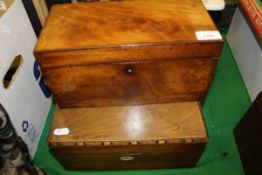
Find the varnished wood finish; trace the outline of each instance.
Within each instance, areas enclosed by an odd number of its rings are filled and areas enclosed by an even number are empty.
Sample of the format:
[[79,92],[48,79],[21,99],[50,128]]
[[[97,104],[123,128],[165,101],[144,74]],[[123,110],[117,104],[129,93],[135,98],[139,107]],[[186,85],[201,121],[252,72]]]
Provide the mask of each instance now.
[[[53,7],[35,48],[35,55],[41,68],[46,81],[59,105],[63,107],[79,107],[145,104],[184,101],[203,100],[215,71],[215,67],[223,45],[223,40],[198,41],[195,35],[195,31],[209,31],[217,30],[200,0],[167,0],[159,2],[158,0],[126,0],[124,1],[98,2],[57,5]],[[127,70],[130,65],[135,70],[128,75]]]
[[171,43],[188,42],[197,41],[195,35],[195,31],[208,31],[217,29],[200,0],[185,0],[182,2],[179,0],[166,0],[160,3],[158,0],[138,0],[126,1],[122,1],[100,2],[57,5],[53,6],[50,12],[45,28],[42,33],[35,51],[53,51],[77,49],[127,45],[134,44]]
[[126,63],[104,64],[100,64],[85,66],[80,66],[43,69],[43,74],[46,79],[47,84],[53,93],[55,98],[61,107],[74,107],[97,106],[128,105],[155,103],[159,103],[180,101],[203,100],[207,91],[213,75],[217,61],[217,59],[183,59],[185,60],[178,59],[180,60]]
[[181,43],[177,44],[157,45],[150,45],[146,46],[142,45],[138,46],[128,46],[101,48],[92,49],[72,50],[67,50],[59,52],[35,52],[35,55],[42,69],[43,68],[63,67],[67,66],[90,65],[103,63],[107,63],[128,62],[137,61],[166,60],[182,59],[191,58],[193,59],[202,58],[210,59],[217,58],[220,56],[223,44],[219,42],[197,42],[195,43]]
[[[201,155],[205,147],[205,142],[201,143],[169,143],[162,145],[157,144],[153,145],[129,145],[125,146],[121,145],[105,146],[97,147],[99,146],[71,146],[62,148],[59,146],[51,148],[52,153],[66,169],[73,170],[111,170],[116,169],[120,170],[133,169],[148,169],[171,168],[175,168],[190,167],[195,166]],[[133,157],[134,159],[129,161],[125,161],[121,160],[121,157]],[[116,154],[111,152],[122,152]],[[79,154],[74,153],[77,151]]]
[[[73,108],[59,109],[57,106],[49,136],[49,146],[52,152],[61,163],[68,169],[128,169],[182,167],[193,166],[199,158],[204,148],[207,141],[207,134],[199,106],[197,102],[186,102],[182,103],[175,103],[133,106],[111,107],[85,108]],[[54,130],[60,128],[69,128],[69,135],[59,136],[54,135]],[[132,156],[133,160],[124,161],[120,159],[123,156]]]
[[[89,142],[96,142],[107,141],[111,142],[132,141],[152,141],[171,139],[191,139],[206,138],[206,132],[199,107],[197,102],[184,102],[182,103],[176,103],[158,104],[133,106],[111,107],[85,108],[69,108],[61,109],[57,108],[55,112],[50,135],[49,142],[59,142],[63,143],[68,142],[84,142],[89,145]],[[52,133],[55,128],[65,128],[63,127],[69,128],[70,134],[63,136],[54,136]]]
[[160,3],[156,0],[147,1],[143,0],[134,0],[132,1],[120,1],[102,2],[56,5],[51,9],[50,14],[35,49],[35,54],[38,59],[42,67],[49,66],[51,60],[53,66],[61,66],[61,62],[56,60],[63,59],[63,51],[69,52],[70,57],[62,65],[83,64],[98,62],[132,61],[157,59],[187,57],[219,57],[223,42],[222,40],[212,41],[205,41],[199,42],[195,35],[195,31],[204,31],[217,30],[214,24],[205,9],[200,0],[187,0],[183,1],[177,0],[166,0]]

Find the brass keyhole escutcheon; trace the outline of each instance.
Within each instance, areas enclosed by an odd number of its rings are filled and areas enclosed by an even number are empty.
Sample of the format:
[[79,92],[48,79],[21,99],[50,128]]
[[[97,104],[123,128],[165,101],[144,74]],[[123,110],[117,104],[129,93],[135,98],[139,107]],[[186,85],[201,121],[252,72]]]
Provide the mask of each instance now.
[[134,160],[134,157],[132,156],[122,156],[121,155],[120,160],[125,161],[129,161]]

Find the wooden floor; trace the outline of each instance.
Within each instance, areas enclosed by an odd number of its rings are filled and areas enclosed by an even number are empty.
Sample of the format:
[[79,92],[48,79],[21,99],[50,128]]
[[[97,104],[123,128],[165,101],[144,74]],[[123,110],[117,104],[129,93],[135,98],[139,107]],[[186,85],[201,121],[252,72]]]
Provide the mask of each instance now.
[[[235,175],[240,175],[244,174],[236,145],[232,131],[235,126],[249,106],[250,104],[250,100],[236,65],[229,47],[226,42],[222,54],[217,67],[217,71],[207,97],[203,105],[203,112],[209,135],[209,142],[206,149],[197,166],[193,168],[181,169],[151,170],[123,171],[104,171],[82,172],[65,171],[61,166],[48,151],[47,142],[47,138],[54,109],[54,104],[52,107],[49,114],[34,161],[47,172],[48,175],[80,175],[84,174],[95,175],[139,175],[183,175],[196,174],[203,175],[207,174],[216,175],[226,174]],[[222,33],[226,34],[227,31],[222,29]]]

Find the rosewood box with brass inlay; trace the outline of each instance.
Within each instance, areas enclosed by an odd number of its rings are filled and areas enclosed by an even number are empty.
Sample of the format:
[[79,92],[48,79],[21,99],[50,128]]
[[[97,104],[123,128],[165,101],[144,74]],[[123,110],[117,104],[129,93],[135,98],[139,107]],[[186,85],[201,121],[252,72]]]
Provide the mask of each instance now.
[[132,169],[185,167],[194,166],[202,154],[208,139],[207,132],[203,121],[199,104],[196,102],[182,102],[180,103],[152,104],[150,105],[126,106],[88,108],[62,108],[56,107],[48,142],[51,151],[63,166],[67,169],[76,169],[80,170],[95,169]]

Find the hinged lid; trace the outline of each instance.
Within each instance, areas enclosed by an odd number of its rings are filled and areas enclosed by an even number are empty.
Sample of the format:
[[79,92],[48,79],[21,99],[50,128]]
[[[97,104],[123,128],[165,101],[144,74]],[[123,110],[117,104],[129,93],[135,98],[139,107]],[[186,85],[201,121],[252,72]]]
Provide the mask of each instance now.
[[167,0],[163,1],[155,0],[125,0],[121,1],[97,2],[56,5],[52,8],[46,23],[42,31],[35,49],[35,54],[39,62],[42,67],[48,67],[114,62],[166,59],[182,58],[217,57],[220,55],[223,41],[217,29],[202,3],[201,0]]
[[60,109],[56,107],[52,126],[49,137],[49,144],[52,145],[59,144],[62,146],[101,145],[124,145],[129,144],[133,145],[140,144],[154,144],[177,143],[181,142],[186,143],[205,143],[207,140],[207,134],[201,114],[200,108],[198,102],[184,102],[182,103],[156,104],[150,105],[114,107],[82,108],[70,108]]

